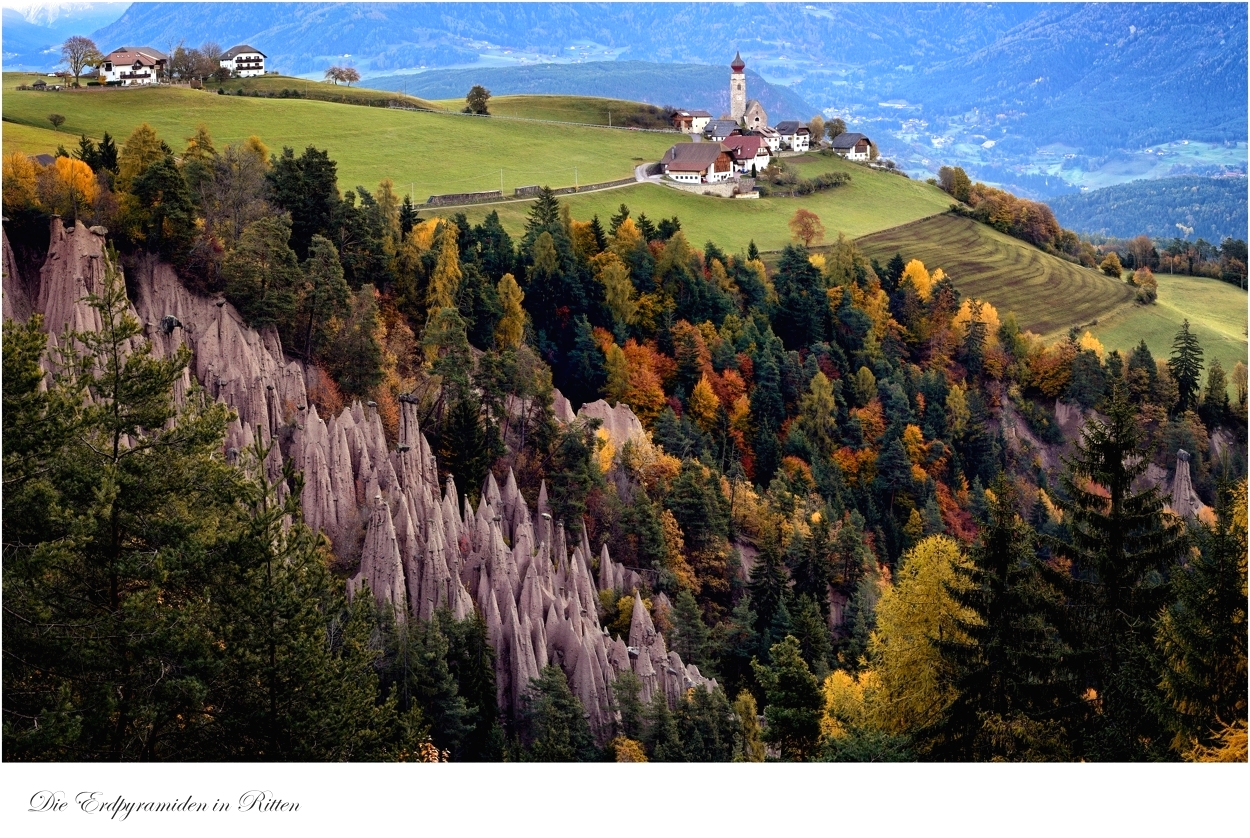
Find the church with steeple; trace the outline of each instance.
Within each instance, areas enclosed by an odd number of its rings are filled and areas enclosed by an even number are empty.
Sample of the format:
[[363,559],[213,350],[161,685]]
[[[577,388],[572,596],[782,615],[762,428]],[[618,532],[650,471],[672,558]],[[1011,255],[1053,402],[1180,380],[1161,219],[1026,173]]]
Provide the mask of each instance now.
[[757,100],[747,99],[746,89],[745,62],[737,51],[731,64],[730,89],[730,112],[728,117],[749,130],[757,130],[768,127],[767,113]]

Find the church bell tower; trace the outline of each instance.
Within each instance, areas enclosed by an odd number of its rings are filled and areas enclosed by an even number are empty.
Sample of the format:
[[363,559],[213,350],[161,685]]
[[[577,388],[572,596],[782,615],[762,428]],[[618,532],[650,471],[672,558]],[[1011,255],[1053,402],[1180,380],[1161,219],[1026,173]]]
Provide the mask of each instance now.
[[740,53],[736,53],[735,57],[731,65],[730,90],[730,117],[739,122],[743,117],[746,110],[746,92],[745,63],[742,59]]

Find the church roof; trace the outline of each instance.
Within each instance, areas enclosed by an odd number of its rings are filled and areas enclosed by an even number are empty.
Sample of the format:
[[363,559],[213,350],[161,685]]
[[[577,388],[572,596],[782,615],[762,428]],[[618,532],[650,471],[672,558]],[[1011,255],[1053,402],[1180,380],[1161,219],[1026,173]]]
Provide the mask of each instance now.
[[731,64],[731,68],[736,72],[741,72],[746,66],[740,55],[740,52],[736,52],[734,60]]

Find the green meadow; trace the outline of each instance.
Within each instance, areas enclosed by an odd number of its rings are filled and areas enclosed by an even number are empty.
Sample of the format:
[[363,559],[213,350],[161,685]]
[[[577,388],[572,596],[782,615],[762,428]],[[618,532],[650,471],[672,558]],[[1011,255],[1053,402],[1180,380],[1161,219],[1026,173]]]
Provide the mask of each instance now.
[[40,127],[5,121],[0,125],[3,141],[3,151],[7,153],[17,151],[30,155],[53,154],[59,145],[64,145],[67,150],[73,150],[77,145],[78,135],[72,135],[62,131],[55,131],[50,126]]
[[61,131],[71,143],[82,133],[96,137],[107,131],[121,143],[137,125],[147,121],[176,150],[204,123],[219,146],[257,135],[275,152],[288,145],[299,151],[310,144],[327,151],[338,164],[340,188],[372,187],[389,176],[403,193],[410,191],[419,204],[430,195],[499,189],[502,182],[506,194],[519,185],[547,184],[555,187],[630,177],[637,162],[658,160],[674,139],[669,135],[358,106],[303,99],[278,99],[225,95],[182,88],[91,89],[53,93],[14,90],[31,76],[6,73],[3,78],[3,114],[6,121],[46,129],[48,113],[57,112],[67,117]]
[[[653,220],[677,215],[688,239],[698,247],[710,239],[729,252],[744,250],[752,239],[761,250],[779,250],[792,240],[787,223],[800,207],[818,214],[826,230],[826,241],[835,240],[839,232],[852,238],[942,212],[949,206],[950,198],[931,185],[876,171],[836,158],[812,158],[793,158],[803,166],[821,167],[817,171],[847,171],[852,181],[846,186],[797,198],[728,199],[697,195],[649,183],[602,191],[561,197],[570,207],[573,218],[585,220],[596,214],[605,222],[624,202],[634,214],[644,213]],[[529,203],[511,203],[439,210],[434,213],[446,216],[462,211],[474,223],[492,211],[497,211],[505,228],[515,234],[523,229]]]
[[[641,103],[616,99],[582,96],[546,95],[505,95],[491,97],[488,102],[488,109],[492,115],[529,119],[557,121],[591,125],[612,125],[621,126],[627,118],[646,113],[655,108]],[[450,111],[460,111],[465,105],[465,98],[434,100],[431,105]],[[674,133],[673,141],[681,138]]]
[[1173,338],[1187,318],[1202,347],[1206,364],[1218,358],[1226,373],[1231,374],[1234,363],[1247,361],[1247,293],[1231,284],[1210,278],[1157,274],[1159,295],[1155,305],[1136,305],[1116,311],[1090,329],[1108,349],[1130,350],[1144,339],[1155,359],[1165,359],[1170,355]]

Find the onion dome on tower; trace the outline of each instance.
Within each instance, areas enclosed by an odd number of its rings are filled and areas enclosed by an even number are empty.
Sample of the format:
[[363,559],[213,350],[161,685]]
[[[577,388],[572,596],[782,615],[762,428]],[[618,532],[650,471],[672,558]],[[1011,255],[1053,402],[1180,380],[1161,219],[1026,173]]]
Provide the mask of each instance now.
[[745,68],[745,63],[741,57],[740,52],[736,52],[735,57],[730,68],[736,72],[742,72]]

